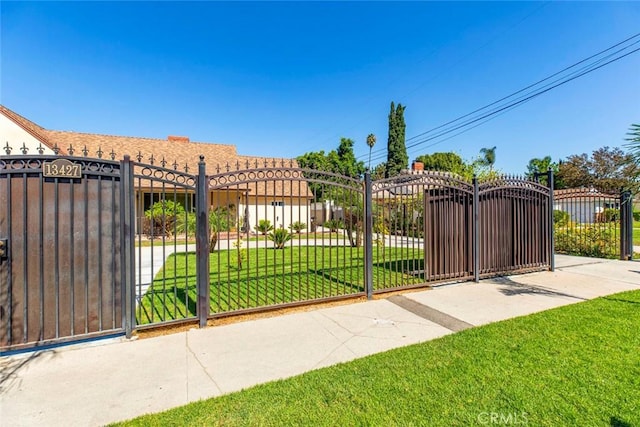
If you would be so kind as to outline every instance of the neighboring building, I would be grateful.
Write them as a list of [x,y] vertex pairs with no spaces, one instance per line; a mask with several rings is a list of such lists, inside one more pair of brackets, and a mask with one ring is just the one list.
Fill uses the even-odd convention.
[[[297,167],[296,161],[271,158],[239,155],[234,145],[193,142],[186,136],[169,136],[166,140],[162,139],[105,135],[65,131],[47,130],[0,104],[0,155],[7,155],[5,147],[11,147],[11,155],[22,155],[53,154],[56,147],[61,155],[67,155],[71,146],[75,156],[84,156],[83,151],[87,152],[87,157],[98,157],[99,152],[103,158],[121,160],[127,153],[134,161],[139,155],[142,163],[150,163],[152,158],[155,165],[166,164],[166,168],[172,169],[175,161],[178,170],[183,171],[187,167],[189,173],[196,174],[200,155],[204,156],[208,175],[225,174],[229,165],[231,173],[238,169],[270,168],[276,170],[283,165]],[[257,178],[245,184],[239,174],[234,174],[237,183],[222,189],[211,190],[211,209],[226,207],[233,211],[241,228],[253,230],[259,220],[268,218],[275,227],[287,227],[295,220],[310,224],[310,205],[313,195],[305,181],[293,181],[285,178],[272,180],[267,176],[263,179]],[[162,185],[157,183],[152,188],[148,180],[136,180],[136,216],[139,222],[145,210],[162,197]],[[175,199],[188,210],[194,210],[194,193],[170,189],[171,194],[167,199]]]
[[618,195],[606,194],[592,188],[573,188],[571,189],[554,190],[554,210],[560,210],[570,214],[570,220],[577,223],[591,223],[600,222],[604,220],[601,215],[605,209],[620,209],[620,200]]

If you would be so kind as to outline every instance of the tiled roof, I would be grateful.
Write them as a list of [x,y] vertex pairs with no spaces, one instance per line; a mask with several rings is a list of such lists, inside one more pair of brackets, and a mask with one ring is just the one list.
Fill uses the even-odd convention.
[[170,165],[176,160],[181,166],[188,164],[191,172],[196,171],[200,155],[204,155],[207,166],[207,173],[214,173],[215,164],[235,163],[239,157],[235,145],[206,143],[171,141],[164,139],[107,135],[62,131],[47,131],[50,144],[55,144],[67,153],[68,147],[72,146],[76,155],[86,148],[89,157],[97,156],[97,151],[102,151],[105,158],[113,151],[116,159],[121,159],[128,154],[134,161],[140,154],[142,162],[149,163],[152,156],[156,165],[164,158]]
[[54,146],[49,144],[47,136],[47,132],[45,129],[2,105],[0,105],[0,112],[38,140],[50,148]]
[[573,199],[587,198],[610,199],[617,199],[619,195],[603,193],[596,189],[592,188],[572,188],[568,189],[564,189],[554,190],[554,200]]
[[[204,156],[208,176],[227,171],[227,165],[232,172],[238,169],[262,167],[277,168],[283,165],[297,167],[296,160],[265,157],[239,155],[235,145],[197,142],[191,142],[188,137],[170,136],[166,139],[120,136],[52,130],[47,130],[12,111],[4,106],[0,106],[0,112],[52,149],[57,146],[61,154],[69,154],[69,147],[73,148],[73,155],[82,156],[83,151],[87,151],[87,157],[99,157],[99,151],[102,158],[109,159],[113,156],[117,161],[128,154],[132,160],[144,163],[151,163],[152,156],[154,165],[160,165],[162,160],[166,161],[167,168],[172,168],[175,161],[179,170],[184,171],[186,165],[190,174],[197,173],[200,156]],[[305,181],[302,185],[286,184],[281,180],[269,185],[269,194],[281,196],[313,197]],[[257,192],[266,191],[265,183],[258,183]]]

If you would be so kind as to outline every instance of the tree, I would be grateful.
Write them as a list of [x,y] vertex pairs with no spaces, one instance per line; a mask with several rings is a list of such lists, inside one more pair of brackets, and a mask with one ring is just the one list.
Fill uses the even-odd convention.
[[632,154],[627,154],[619,148],[610,148],[606,146],[592,152],[591,156],[585,153],[578,155],[572,155],[559,165],[558,175],[563,180],[565,188],[592,187],[607,193],[617,193],[621,187],[637,191],[639,183],[632,177],[637,177],[640,172],[640,166],[634,162]]
[[481,156],[482,154],[481,160],[482,164],[483,164],[489,167],[490,172],[494,171],[493,170],[493,165],[495,164],[496,158],[496,146],[495,146],[491,148],[483,148],[480,150]]
[[473,175],[473,166],[467,163],[457,154],[453,152],[438,152],[430,154],[425,154],[417,157],[416,160],[422,162],[424,165],[425,170],[429,170],[451,172],[467,179],[471,179]]
[[337,159],[330,159],[330,162],[335,164],[334,172],[343,174],[353,178],[359,178],[365,173],[365,167],[363,161],[357,161],[353,149],[354,141],[348,138],[341,138],[339,146],[337,150]]
[[370,170],[371,166],[371,152],[376,142],[376,136],[373,134],[369,134],[367,137],[366,142],[369,148],[369,150],[368,169]]
[[635,175],[631,177],[639,187],[640,185],[640,124],[632,124],[629,129],[627,136],[629,137],[624,139],[628,141],[625,145],[629,150],[629,161],[631,165],[635,165],[635,169],[636,171]]
[[594,179],[590,171],[590,160],[588,154],[585,153],[577,155],[569,155],[566,160],[560,162],[558,170],[558,174],[561,178],[564,184],[565,188],[569,188],[592,187],[594,184]]
[[543,158],[534,158],[530,160],[527,166],[527,172],[526,174],[529,179],[534,179],[537,174],[542,175],[539,178],[541,183],[547,185],[547,179],[546,174],[550,168],[554,173],[554,188],[559,188],[563,187],[560,182],[558,175],[559,168],[558,163],[554,162],[550,156],[546,156]]
[[385,178],[386,174],[386,162],[381,162],[383,163],[379,163],[376,167],[374,167],[371,173],[371,179],[374,180],[379,180]]
[[624,139],[629,142],[624,145],[629,149],[629,150],[634,162],[638,165],[640,165],[640,124],[632,124],[629,129],[629,131],[626,135],[629,137]]
[[405,138],[405,131],[406,127],[404,119],[404,112],[405,108],[400,103],[396,107],[392,101],[389,116],[389,123],[387,152],[386,177],[398,175],[401,171],[408,168],[408,156],[406,151]]
[[[363,161],[357,161],[353,149],[354,141],[348,138],[341,138],[340,143],[337,150],[332,150],[326,155],[324,151],[314,152],[309,152],[297,158],[299,166],[306,169],[311,169],[323,172],[329,172],[356,178],[361,177],[365,170]],[[320,183],[313,182],[309,182],[309,186],[317,201],[327,199],[325,194],[326,186]],[[308,179],[326,180],[326,175],[308,172],[304,175]]]

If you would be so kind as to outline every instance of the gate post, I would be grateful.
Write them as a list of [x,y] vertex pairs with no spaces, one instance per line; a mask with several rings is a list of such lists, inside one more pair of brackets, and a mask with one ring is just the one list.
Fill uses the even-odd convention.
[[472,247],[474,282],[478,283],[480,279],[480,271],[479,273],[480,265],[479,242],[479,230],[480,226],[479,215],[479,187],[477,178],[474,174],[473,181],[473,190],[472,213]]
[[121,207],[120,211],[121,227],[121,257],[123,292],[122,301],[123,299],[123,326],[127,338],[131,338],[136,323],[135,314],[135,278],[134,233],[135,227],[134,216],[135,202],[134,204],[133,171],[132,163],[129,155],[125,155],[121,163]]
[[553,170],[549,166],[547,173],[547,179],[549,190],[549,210],[548,225],[549,229],[548,233],[549,253],[549,269],[552,273],[555,269],[555,253],[554,220],[554,174]]
[[198,165],[198,172],[195,189],[196,193],[196,275],[197,297],[197,306],[196,310],[199,321],[199,327],[206,327],[210,308],[210,282],[209,259],[209,220],[208,216],[209,204],[209,195],[204,156],[201,155]]
[[633,256],[633,216],[631,192],[628,190],[621,190],[620,201],[620,237],[621,235],[620,244],[620,260],[631,260]]
[[364,189],[364,214],[365,212],[364,234],[365,254],[364,252],[365,270],[365,286],[367,299],[371,300],[373,296],[373,247],[372,200],[372,186],[370,172],[365,172]]

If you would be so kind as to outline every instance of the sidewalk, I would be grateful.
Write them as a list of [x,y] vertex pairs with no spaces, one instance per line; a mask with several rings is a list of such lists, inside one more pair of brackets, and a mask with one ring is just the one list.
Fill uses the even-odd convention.
[[387,350],[440,337],[466,328],[548,309],[626,290],[640,289],[640,263],[562,256],[556,256],[556,272],[542,272],[439,287],[377,300],[317,309],[204,329],[197,329],[154,338],[129,341],[117,339],[91,346],[83,345],[3,358],[0,388],[0,424],[10,426],[30,425],[91,426],[127,419],[150,412],[157,412],[194,401],[235,391],[257,384],[282,378]]

